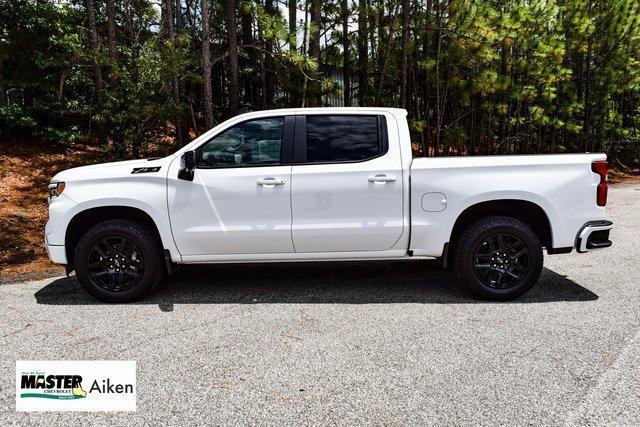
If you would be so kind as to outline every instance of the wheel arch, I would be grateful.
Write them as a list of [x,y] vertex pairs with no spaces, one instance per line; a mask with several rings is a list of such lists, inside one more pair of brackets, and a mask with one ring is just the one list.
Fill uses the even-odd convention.
[[520,221],[530,226],[540,241],[543,247],[549,249],[553,247],[553,232],[547,212],[539,205],[531,201],[518,199],[495,199],[476,203],[464,209],[457,218],[451,232],[449,248],[450,254],[452,248],[456,243],[462,231],[468,226],[479,219],[489,216],[498,215],[509,217]]
[[157,244],[163,249],[166,247],[163,242],[157,224],[149,214],[140,208],[122,205],[115,206],[101,206],[89,208],[76,213],[70,221],[66,229],[65,236],[65,249],[68,262],[68,270],[74,269],[74,255],[77,244],[83,234],[94,226],[104,221],[112,219],[127,219],[142,225],[151,231]]

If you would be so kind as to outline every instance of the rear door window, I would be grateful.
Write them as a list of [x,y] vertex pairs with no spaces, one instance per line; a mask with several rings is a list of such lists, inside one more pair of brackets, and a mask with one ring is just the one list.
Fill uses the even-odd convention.
[[362,161],[374,158],[384,154],[386,150],[386,140],[383,136],[384,117],[373,115],[306,115],[306,163],[329,163]]

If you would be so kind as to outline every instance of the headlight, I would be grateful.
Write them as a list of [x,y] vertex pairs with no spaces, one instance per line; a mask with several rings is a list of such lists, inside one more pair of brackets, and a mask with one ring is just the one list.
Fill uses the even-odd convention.
[[65,187],[65,183],[63,182],[53,182],[49,184],[48,189],[49,196],[50,200],[51,198],[59,196],[64,191]]

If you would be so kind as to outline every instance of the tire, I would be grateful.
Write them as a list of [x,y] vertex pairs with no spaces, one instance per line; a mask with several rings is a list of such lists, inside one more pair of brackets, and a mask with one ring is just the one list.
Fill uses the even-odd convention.
[[99,223],[87,231],[80,239],[75,249],[74,260],[76,275],[83,288],[91,295],[101,301],[119,303],[135,301],[151,290],[162,279],[164,272],[164,261],[162,249],[158,244],[155,236],[149,229],[133,221],[118,219]]
[[533,231],[525,224],[515,219],[503,216],[490,216],[477,221],[465,229],[456,243],[455,264],[456,275],[467,291],[484,299],[502,301],[514,299],[529,291],[538,279],[542,271],[543,255],[541,243]]

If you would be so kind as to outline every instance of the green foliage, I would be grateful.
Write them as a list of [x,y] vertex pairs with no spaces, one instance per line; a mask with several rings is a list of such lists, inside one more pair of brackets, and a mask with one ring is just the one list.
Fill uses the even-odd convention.
[[35,120],[27,114],[19,104],[0,105],[0,124],[4,130],[4,128],[15,128],[32,130],[36,128],[37,124]]
[[[246,109],[342,104],[345,83],[351,88],[353,104],[407,107],[414,145],[429,155],[565,152],[606,150],[623,165],[637,165],[640,118],[640,3],[635,0],[421,0],[410,3],[406,47],[403,51],[402,3],[389,0],[348,0],[333,0],[320,2],[320,23],[312,23],[310,16],[298,20],[292,33],[288,21],[287,3],[241,0],[235,2],[237,26],[230,29],[226,23],[226,2],[209,2],[214,121],[228,119],[231,87],[229,33],[238,33],[240,104]],[[115,1],[115,40],[110,40],[106,2],[94,2],[98,48],[93,48],[86,1],[0,0],[0,59],[4,67],[0,105],[0,124],[4,133],[27,133],[52,142],[83,141],[102,145],[118,158],[173,150],[179,127],[193,136],[203,131],[202,18],[198,2],[174,1],[178,8],[170,37],[164,1],[134,0]],[[310,56],[310,39],[320,37],[320,57]],[[297,1],[298,10],[310,10],[316,2]],[[407,81],[407,100],[401,100],[401,82]],[[343,51],[345,42],[350,51],[347,70]],[[360,19],[366,19],[366,32],[359,32]],[[348,26],[346,38],[342,28],[345,15]],[[291,40],[297,41],[295,50],[290,49]],[[345,70],[351,78],[344,83]]]

